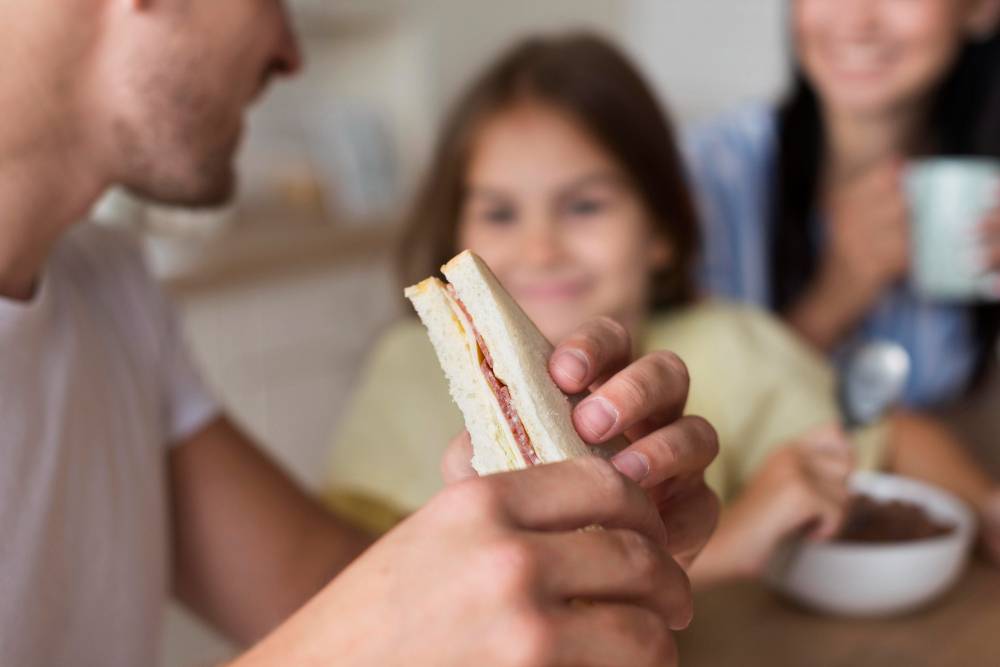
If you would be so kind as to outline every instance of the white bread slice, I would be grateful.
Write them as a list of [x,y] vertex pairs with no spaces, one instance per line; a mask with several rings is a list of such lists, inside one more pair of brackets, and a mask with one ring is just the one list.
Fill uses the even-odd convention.
[[[548,363],[553,347],[504,289],[483,261],[468,250],[448,262],[442,270],[470,315],[491,356],[496,377],[509,388],[512,404],[525,429],[540,460],[549,463],[587,454],[591,451],[578,436],[572,423],[570,402],[549,376]],[[474,453],[473,465],[480,474],[525,467],[517,445],[489,386],[467,348],[476,342],[462,326],[461,317],[455,317],[447,295],[442,284],[434,279],[410,288],[406,291],[428,329],[443,368],[448,376],[453,397],[461,409],[472,438]],[[456,345],[456,340],[464,340],[461,346]]]
[[448,380],[451,396],[461,411],[472,440],[474,453],[473,468],[482,475],[523,468],[521,453],[497,402],[480,368],[476,341],[473,334],[464,324],[462,313],[456,312],[453,301],[440,280],[432,277],[406,289],[404,294],[413,304],[427,330],[441,366]]

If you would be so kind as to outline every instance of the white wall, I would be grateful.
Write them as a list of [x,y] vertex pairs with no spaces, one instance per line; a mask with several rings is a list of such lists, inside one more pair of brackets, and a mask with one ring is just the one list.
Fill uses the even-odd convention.
[[416,15],[427,24],[434,36],[437,71],[435,88],[439,102],[446,105],[470,79],[482,69],[502,50],[518,39],[534,32],[586,28],[617,35],[624,26],[628,3],[621,0],[428,0],[421,0]]
[[629,0],[625,23],[627,45],[639,60],[678,118],[688,120],[717,113],[745,101],[774,98],[784,86],[787,70],[786,0]]

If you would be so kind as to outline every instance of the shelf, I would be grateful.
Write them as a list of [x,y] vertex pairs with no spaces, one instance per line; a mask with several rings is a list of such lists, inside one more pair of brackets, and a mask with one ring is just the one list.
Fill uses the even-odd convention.
[[392,253],[398,236],[397,228],[384,224],[373,224],[362,227],[340,227],[322,221],[285,222],[247,220],[238,222],[219,236],[209,239],[196,239],[149,235],[144,238],[145,249],[152,270],[168,291],[176,295],[229,287],[236,284],[257,281],[336,264],[352,264]]

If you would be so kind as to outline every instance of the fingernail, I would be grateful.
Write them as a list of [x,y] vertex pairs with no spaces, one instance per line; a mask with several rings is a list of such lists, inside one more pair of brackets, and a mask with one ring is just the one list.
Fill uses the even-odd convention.
[[627,451],[619,454],[612,458],[611,462],[620,472],[631,479],[636,482],[640,482],[647,477],[650,471],[650,465],[646,456],[636,452]]
[[691,624],[694,618],[694,608],[692,603],[687,608],[677,614],[673,620],[670,629],[674,631],[682,631],[687,629]]
[[568,349],[559,353],[554,360],[553,369],[567,381],[580,385],[586,380],[589,370],[589,361],[583,353],[574,349]]
[[576,411],[579,424],[586,433],[582,434],[589,436],[592,440],[599,441],[613,428],[618,418],[618,411],[608,400],[600,396],[595,396],[586,400],[578,406]]

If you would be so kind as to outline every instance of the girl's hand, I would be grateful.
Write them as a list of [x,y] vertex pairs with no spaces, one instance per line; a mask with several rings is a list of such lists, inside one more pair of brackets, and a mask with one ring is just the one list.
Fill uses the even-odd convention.
[[830,426],[812,431],[798,441],[775,452],[755,475],[740,497],[723,512],[719,528],[690,570],[693,581],[700,586],[728,579],[758,577],[781,542],[792,535],[803,534],[809,539],[824,540],[832,538],[841,528],[849,499],[848,478],[854,467],[852,446],[838,427]]

